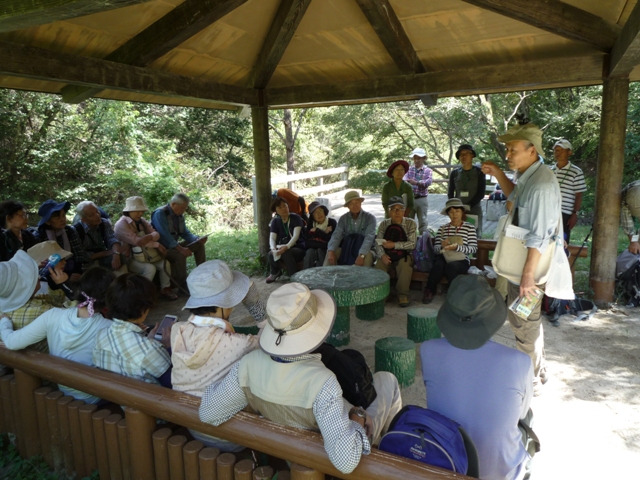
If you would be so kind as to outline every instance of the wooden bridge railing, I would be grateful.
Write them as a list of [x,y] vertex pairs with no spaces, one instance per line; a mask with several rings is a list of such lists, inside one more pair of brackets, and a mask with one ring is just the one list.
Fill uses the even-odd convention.
[[[15,368],[15,378],[11,375],[0,378],[0,432],[16,433],[20,455],[27,457],[40,454],[53,466],[65,466],[67,474],[85,475],[98,466],[102,479],[106,470],[111,478],[151,479],[214,478],[200,476],[211,469],[217,455],[217,449],[203,449],[199,441],[186,443],[186,438],[168,437],[167,428],[157,430],[156,418],[228,440],[282,459],[341,478],[363,480],[415,479],[428,480],[463,479],[467,477],[373,449],[371,455],[363,456],[357,468],[349,475],[341,473],[330,463],[319,434],[282,426],[243,411],[219,427],[202,423],[198,418],[199,398],[31,350],[11,351],[0,344],[0,363]],[[42,379],[72,387],[125,407],[125,418],[105,410],[97,411],[95,405],[85,405],[47,387],[41,388]],[[198,460],[199,451],[200,475],[193,465]],[[91,428],[97,442],[91,442]]]

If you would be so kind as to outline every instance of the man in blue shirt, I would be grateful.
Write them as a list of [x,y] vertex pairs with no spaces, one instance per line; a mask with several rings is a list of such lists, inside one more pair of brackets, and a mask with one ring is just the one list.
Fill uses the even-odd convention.
[[187,195],[180,193],[174,195],[168,204],[155,210],[152,215],[151,220],[153,226],[160,235],[160,242],[167,250],[166,258],[171,264],[172,279],[187,293],[188,289],[186,282],[187,274],[186,261],[187,256],[195,255],[196,266],[206,262],[206,254],[204,246],[208,237],[200,238],[189,231],[185,223],[184,214],[189,204],[189,199]]
[[472,439],[478,452],[480,478],[487,480],[519,480],[525,478],[534,449],[524,447],[530,445],[528,434],[533,416],[530,409],[533,393],[533,366],[527,354],[489,340],[504,322],[507,308],[499,293],[490,287],[483,277],[474,275],[461,275],[452,282],[445,302],[438,313],[437,324],[445,338],[430,340],[422,344],[420,351],[423,376],[426,388],[428,408],[448,417],[460,424]]

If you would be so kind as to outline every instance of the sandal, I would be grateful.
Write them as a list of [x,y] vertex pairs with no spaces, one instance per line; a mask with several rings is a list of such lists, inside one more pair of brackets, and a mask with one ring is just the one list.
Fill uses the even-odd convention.
[[174,300],[178,299],[178,297],[173,291],[170,287],[166,287],[162,289],[161,288],[160,295],[163,297],[173,301]]

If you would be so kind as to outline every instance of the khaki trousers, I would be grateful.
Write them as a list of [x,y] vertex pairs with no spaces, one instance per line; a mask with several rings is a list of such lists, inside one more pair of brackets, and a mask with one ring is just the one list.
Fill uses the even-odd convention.
[[396,291],[398,295],[409,296],[411,279],[413,271],[413,259],[410,252],[405,258],[385,266],[381,258],[376,261],[375,268],[383,271],[387,273],[391,268],[395,268],[397,276]]
[[[373,264],[373,254],[369,251],[365,256],[364,262],[363,266],[367,267],[371,267]],[[340,258],[341,252],[341,248],[339,247],[335,249],[336,260]],[[324,261],[323,266],[329,266],[328,261],[328,255],[326,255]]]

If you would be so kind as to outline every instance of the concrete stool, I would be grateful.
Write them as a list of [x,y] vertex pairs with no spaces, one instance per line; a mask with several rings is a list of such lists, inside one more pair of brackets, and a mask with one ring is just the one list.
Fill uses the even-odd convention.
[[417,343],[420,343],[427,340],[441,337],[441,333],[436,323],[438,310],[420,307],[413,308],[410,308],[407,313],[407,338]]
[[407,387],[413,384],[415,378],[416,364],[416,354],[415,343],[409,339],[398,337],[387,337],[375,341],[375,368],[376,372],[383,371],[389,371],[395,375],[401,388]]

